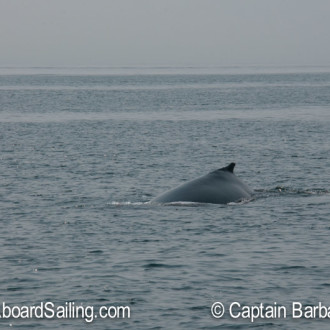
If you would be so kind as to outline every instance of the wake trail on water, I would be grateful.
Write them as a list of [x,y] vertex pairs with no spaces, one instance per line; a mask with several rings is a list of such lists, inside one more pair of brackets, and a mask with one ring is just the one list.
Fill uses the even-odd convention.
[[255,192],[255,199],[264,198],[278,196],[290,196],[305,197],[318,196],[329,195],[330,191],[324,188],[307,188],[305,189],[301,188],[297,188],[286,186],[276,186],[275,188],[269,189],[256,189]]
[[226,204],[219,204],[205,203],[193,202],[181,201],[165,203],[159,203],[147,201],[140,201],[136,202],[130,201],[112,201],[107,203],[107,205],[116,207],[129,206],[152,206],[150,207],[161,206],[192,207],[203,207],[215,205],[222,206],[222,207],[227,205],[232,206],[236,206],[243,205],[247,204],[256,200],[263,199],[271,197],[278,197],[293,196],[302,197],[321,196],[328,195],[330,191],[324,188],[308,188],[304,189],[291,187],[287,186],[277,186],[270,189],[255,189],[253,197],[248,199],[244,199],[234,202],[230,202]]
[[226,204],[205,203],[195,202],[180,201],[164,203],[154,202],[146,201],[148,202],[138,202],[124,201],[120,202],[116,201],[113,201],[107,204],[111,206],[146,206],[155,207],[159,206],[190,207],[199,207],[216,206],[214,205],[223,207],[227,205],[233,206],[238,205],[242,205],[248,203],[254,199],[255,198],[250,198],[252,199],[245,199],[235,202],[230,202]]

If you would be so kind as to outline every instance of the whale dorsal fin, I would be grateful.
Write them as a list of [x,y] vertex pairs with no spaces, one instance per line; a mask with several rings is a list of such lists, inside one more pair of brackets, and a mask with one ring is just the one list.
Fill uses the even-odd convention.
[[209,173],[218,173],[220,171],[226,171],[232,173],[233,173],[234,167],[235,167],[235,163],[230,163],[228,166],[221,168],[211,172]]
[[230,163],[229,165],[220,169],[220,170],[224,171],[228,171],[232,173],[233,173],[234,167],[235,167],[235,163]]

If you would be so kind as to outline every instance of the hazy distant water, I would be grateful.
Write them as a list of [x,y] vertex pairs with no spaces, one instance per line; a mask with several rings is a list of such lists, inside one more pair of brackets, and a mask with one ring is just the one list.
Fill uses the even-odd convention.
[[[1,324],[21,328],[79,329],[85,326],[95,329],[114,328],[154,329],[231,328],[264,327],[329,329],[330,320],[295,320],[291,319],[261,320],[254,323],[242,319],[232,320],[227,313],[219,320],[212,318],[210,308],[213,302],[220,301],[227,307],[233,300],[248,305],[260,303],[290,305],[292,301],[315,305],[320,301],[330,307],[330,206],[329,184],[330,180],[330,73],[320,70],[304,73],[303,68],[270,73],[236,68],[230,72],[223,70],[202,72],[191,69],[159,69],[147,72],[142,69],[128,69],[116,71],[33,69],[23,71],[10,69],[0,71],[0,194],[1,248],[0,289],[2,301],[10,305],[30,305],[49,300],[60,306],[69,301],[95,307],[105,305],[130,305],[131,320],[96,320],[90,324],[78,319],[58,320],[0,320]],[[185,181],[235,161],[235,173],[256,191],[255,199],[246,204],[182,206],[152,206],[144,203],[156,195]]]

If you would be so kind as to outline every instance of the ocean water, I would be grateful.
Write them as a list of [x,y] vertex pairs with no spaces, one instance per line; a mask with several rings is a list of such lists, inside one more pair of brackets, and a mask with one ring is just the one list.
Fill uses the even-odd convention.
[[[330,318],[311,317],[292,318],[291,307],[293,302],[299,302],[304,306],[330,306],[330,170],[330,68],[237,68],[91,68],[30,68],[1,68],[0,73],[0,257],[1,327],[47,329],[216,329],[276,328],[285,329],[329,329]],[[253,200],[226,205],[198,204],[153,205],[146,203],[153,197],[181,183],[235,162],[235,174],[256,191]],[[55,307],[69,305],[92,306],[96,312],[101,306],[130,306],[130,318],[94,318],[91,323],[80,317],[17,317],[18,310],[24,306],[40,306],[42,302],[52,302]],[[267,318],[231,317],[229,307],[232,302],[239,302],[241,306],[282,305],[287,308],[287,317]],[[222,318],[213,318],[210,306],[221,301],[226,309]],[[4,316],[4,306],[12,307],[14,315],[8,318]]]

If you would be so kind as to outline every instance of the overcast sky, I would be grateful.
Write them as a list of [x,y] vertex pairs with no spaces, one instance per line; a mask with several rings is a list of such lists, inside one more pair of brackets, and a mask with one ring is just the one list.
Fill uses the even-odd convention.
[[0,0],[0,66],[117,66],[144,65],[148,66],[163,65],[183,66],[242,65],[330,65],[330,0],[324,0],[87,0]]

